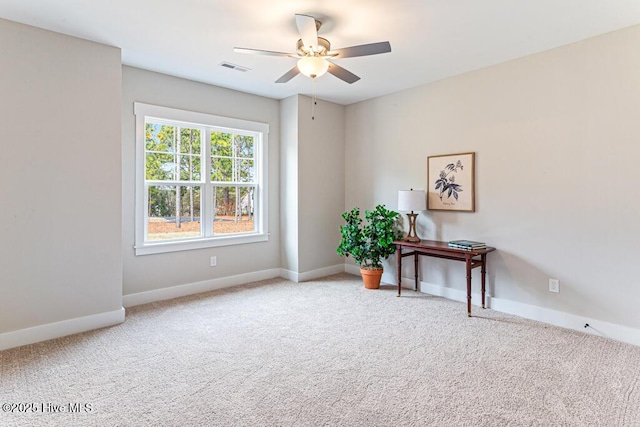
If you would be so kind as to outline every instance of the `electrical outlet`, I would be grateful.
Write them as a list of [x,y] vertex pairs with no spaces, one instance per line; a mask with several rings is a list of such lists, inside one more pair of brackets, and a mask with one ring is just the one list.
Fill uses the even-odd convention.
[[549,282],[549,292],[558,293],[559,293],[560,289],[559,288],[559,280],[557,279],[551,279],[550,277]]
[[210,266],[213,267],[217,266],[217,258],[216,256],[212,256],[210,259]]

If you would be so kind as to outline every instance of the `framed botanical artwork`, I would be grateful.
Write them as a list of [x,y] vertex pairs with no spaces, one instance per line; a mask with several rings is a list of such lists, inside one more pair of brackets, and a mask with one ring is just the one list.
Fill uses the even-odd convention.
[[475,152],[441,155],[428,157],[427,172],[428,177],[427,210],[435,210],[475,212]]

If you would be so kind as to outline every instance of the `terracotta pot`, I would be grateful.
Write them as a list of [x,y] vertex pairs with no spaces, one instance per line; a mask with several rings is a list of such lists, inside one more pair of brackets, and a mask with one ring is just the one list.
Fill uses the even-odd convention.
[[360,271],[363,279],[364,285],[366,289],[379,289],[381,280],[381,277],[383,273],[383,269],[373,269],[375,270],[361,268]]

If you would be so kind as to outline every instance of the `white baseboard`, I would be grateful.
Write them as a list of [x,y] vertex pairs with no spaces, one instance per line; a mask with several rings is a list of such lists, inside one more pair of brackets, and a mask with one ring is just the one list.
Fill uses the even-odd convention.
[[286,279],[297,283],[316,279],[324,277],[331,275],[345,272],[345,264],[340,264],[310,271],[301,273],[297,273],[290,270],[282,269],[280,276]]
[[[561,327],[575,330],[590,334],[601,336],[623,342],[635,345],[640,347],[640,330],[621,325],[550,309],[499,298],[491,298],[491,309],[525,318],[539,321]],[[585,323],[590,326],[585,328]]]
[[124,307],[128,307],[190,295],[259,281],[278,277],[282,277],[293,282],[301,282],[339,273],[344,272],[344,265],[340,264],[302,273],[296,273],[292,271],[284,269],[271,269],[203,281],[180,285],[149,291],[125,295],[123,297],[123,303]]
[[[527,304],[505,299],[493,297],[486,295],[486,307],[496,311],[514,315],[564,328],[600,336],[635,345],[640,346],[640,330],[591,318],[576,315],[560,311]],[[454,289],[424,282],[420,282],[420,288],[422,292],[461,302],[466,302],[466,291]],[[472,305],[481,306],[481,293],[472,293]],[[413,288],[415,280],[403,277],[402,281],[403,287],[407,286]],[[585,328],[585,323],[590,326]]]
[[360,276],[361,275],[360,271],[360,267],[358,265],[350,264],[345,264],[344,267],[344,271],[349,274]]
[[124,307],[128,307],[190,295],[249,283],[279,277],[281,276],[281,269],[270,269],[254,272],[197,282],[149,291],[125,295],[123,297],[123,303]]
[[335,274],[342,273],[346,270],[344,264],[340,264],[338,265],[330,266],[306,272],[299,273],[298,277],[298,281],[301,282],[312,280],[324,277]]
[[280,277],[296,283],[299,282],[298,277],[298,273],[295,272],[290,270],[284,269],[280,269]]
[[12,348],[44,341],[91,330],[119,324],[124,322],[125,318],[125,309],[121,308],[117,310],[46,324],[0,334],[0,351]]

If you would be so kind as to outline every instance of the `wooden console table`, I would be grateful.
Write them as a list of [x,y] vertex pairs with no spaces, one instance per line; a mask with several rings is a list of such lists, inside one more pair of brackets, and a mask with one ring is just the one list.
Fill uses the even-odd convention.
[[[466,266],[467,294],[467,314],[471,317],[471,272],[473,268],[481,267],[482,286],[481,290],[482,298],[482,308],[485,308],[486,268],[486,255],[496,249],[492,247],[488,247],[484,249],[474,250],[468,250],[452,248],[448,246],[448,242],[425,240],[418,242],[410,242],[399,240],[392,242],[396,245],[397,251],[398,298],[401,296],[402,264],[402,258],[413,255],[414,259],[415,291],[418,291],[419,277],[419,256],[421,255],[465,262]],[[403,249],[410,251],[403,253]]]

